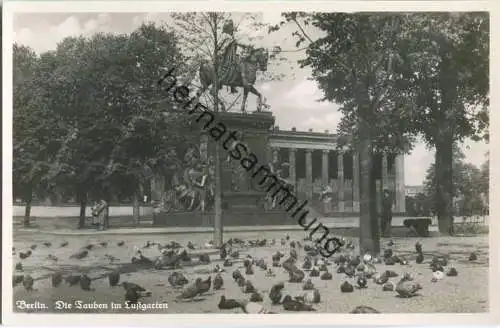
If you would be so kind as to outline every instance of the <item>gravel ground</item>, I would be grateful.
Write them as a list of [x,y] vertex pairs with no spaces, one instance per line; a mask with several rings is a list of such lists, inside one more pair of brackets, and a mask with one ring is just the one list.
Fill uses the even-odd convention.
[[[129,313],[211,313],[220,312],[217,305],[221,295],[231,298],[248,299],[249,294],[243,294],[231,277],[232,270],[242,266],[241,262],[235,264],[224,273],[224,290],[211,291],[194,302],[176,302],[175,297],[181,292],[168,284],[167,278],[171,270],[144,270],[122,275],[121,280],[136,283],[152,291],[152,296],[142,299],[143,304],[158,304],[159,309],[140,310],[111,308],[113,303],[124,304],[124,290],[119,287],[110,287],[104,274],[112,268],[130,261],[134,245],[141,247],[147,240],[165,243],[175,240],[184,244],[188,235],[167,235],[128,236],[123,247],[116,246],[121,236],[73,236],[65,238],[32,233],[18,233],[14,232],[14,246],[17,254],[13,256],[13,263],[22,262],[25,274],[30,273],[35,280],[35,291],[27,292],[21,285],[14,287],[14,297],[13,310],[17,312]],[[346,294],[340,292],[340,284],[348,278],[335,272],[335,265],[331,265],[333,280],[323,281],[318,278],[311,278],[316,288],[320,291],[322,300],[314,306],[318,312],[346,313],[359,305],[371,306],[384,313],[425,313],[488,312],[488,235],[472,237],[409,238],[394,238],[394,254],[405,255],[410,262],[410,266],[393,266],[377,265],[378,272],[390,269],[399,273],[410,272],[423,287],[420,296],[408,299],[397,298],[395,292],[383,292],[381,287],[370,281],[367,289],[359,290]],[[284,312],[282,306],[272,306],[267,295],[271,286],[280,281],[287,281],[288,275],[280,268],[273,268],[277,277],[269,278],[257,267],[254,275],[247,277],[264,296],[264,306],[272,312]],[[86,272],[93,280],[92,285],[95,291],[85,292],[78,287],[70,287],[64,284],[57,288],[51,287],[49,274],[56,270],[75,273]],[[433,254],[450,255],[449,266],[454,266],[458,271],[458,277],[447,277],[436,283],[431,283],[432,273],[428,264]],[[241,252],[241,258],[248,254],[271,262],[271,255],[278,250],[288,252],[289,246],[249,248]],[[283,238],[283,231],[263,233],[227,233],[224,238],[238,237],[242,239]],[[183,268],[190,282],[198,277],[205,279],[209,275],[196,272],[205,269],[213,269],[219,256],[214,254],[210,265]],[[82,246],[107,240],[107,247],[96,246],[84,260],[69,259],[70,255]],[[54,309],[57,301],[74,304],[78,301],[87,304],[104,304],[108,309]],[[422,243],[426,258],[423,264],[415,264],[414,244],[418,241]],[[302,284],[285,282],[284,294],[297,295],[301,293]],[[201,247],[211,238],[210,234],[189,234],[192,242]],[[21,261],[17,252],[27,250],[31,244],[39,244],[31,257]],[[46,309],[20,309],[16,305],[36,303],[45,304]],[[477,251],[480,257],[474,263],[467,260],[471,251]],[[289,232],[291,239],[302,240],[304,232]],[[158,255],[157,248],[146,249],[144,255],[150,257]],[[115,264],[110,264],[104,254],[111,255],[119,259]],[[50,253],[60,259],[56,262],[46,258]],[[53,245],[49,247],[42,245],[42,241],[50,241]],[[70,245],[60,248],[63,239]],[[301,265],[304,254],[303,250],[299,255]],[[383,239],[381,244],[385,246],[389,240]],[[226,311],[238,313],[242,310]],[[395,283],[399,278],[391,278]]]

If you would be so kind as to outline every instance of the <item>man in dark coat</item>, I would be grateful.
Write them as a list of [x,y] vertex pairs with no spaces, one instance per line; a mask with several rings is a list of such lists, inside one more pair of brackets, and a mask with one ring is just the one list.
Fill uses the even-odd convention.
[[391,233],[392,217],[392,203],[393,203],[391,195],[388,189],[384,189],[382,201],[381,225],[381,232],[383,237],[390,237]]

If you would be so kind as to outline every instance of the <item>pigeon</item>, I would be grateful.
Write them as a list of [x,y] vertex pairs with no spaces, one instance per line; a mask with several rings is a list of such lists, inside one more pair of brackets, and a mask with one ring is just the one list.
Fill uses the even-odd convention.
[[304,284],[303,286],[303,290],[312,290],[314,289],[314,285],[311,280],[312,279],[308,279]]
[[349,313],[353,314],[357,314],[372,313],[380,313],[380,312],[373,308],[366,306],[358,306]]
[[447,273],[446,274],[447,276],[454,277],[458,275],[458,274],[457,270],[453,267],[450,267]]
[[418,241],[415,245],[415,249],[417,253],[422,253],[422,246]]
[[432,276],[431,282],[436,282],[443,279],[444,275],[444,272],[442,271],[434,271],[433,274],[433,278]]
[[223,267],[230,267],[232,266],[232,262],[228,259],[226,259],[223,264]]
[[282,294],[281,292],[284,287],[284,283],[282,282],[281,282],[273,286],[272,287],[269,293],[269,297],[273,305],[275,305],[279,304],[282,298]]
[[199,289],[198,287],[202,284],[202,280],[201,278],[197,278],[195,282],[190,286],[183,290],[183,291],[178,297],[177,295],[177,299],[189,299],[191,300],[196,297],[199,293]]
[[51,275],[51,283],[53,287],[57,287],[61,284],[63,280],[63,276],[61,272],[57,272]]
[[250,265],[246,267],[245,274],[248,275],[253,275],[254,273],[254,269],[253,271],[252,265]]
[[24,253],[22,252],[19,253],[20,260],[21,259],[25,259],[32,255],[32,251],[30,250],[28,250],[28,251]]
[[48,242],[48,241],[44,242],[43,241],[43,245],[46,247],[51,247],[52,243]]
[[417,295],[417,292],[423,288],[417,283],[412,282],[412,281],[411,277],[407,274],[405,274],[396,286],[396,291],[400,297],[406,298],[410,298]]
[[35,250],[37,247],[37,245],[35,244],[31,245],[30,248],[31,250]]
[[312,277],[319,277],[320,275],[320,273],[318,269],[317,268],[313,268],[310,273],[309,276]]
[[117,246],[122,246],[126,243],[123,241],[118,241],[117,244]]
[[304,271],[297,269],[296,270],[290,271],[289,272],[289,282],[294,283],[298,283],[302,282],[305,276],[305,275]]
[[71,255],[70,258],[81,259],[86,258],[88,254],[88,250],[84,249],[82,250],[81,250],[76,253]]
[[240,278],[243,278],[243,276],[239,270],[237,268],[234,272],[233,270],[232,276],[235,281],[236,281]]
[[120,275],[119,271],[115,271],[117,270],[114,271],[109,273],[108,276],[109,285],[113,287],[118,285],[118,284],[120,280]]
[[345,281],[341,286],[340,288],[342,293],[349,293],[354,291],[354,288],[349,282]]
[[24,276],[22,275],[14,275],[13,278],[13,287],[14,287],[19,284],[23,282],[24,278]]
[[477,261],[478,258],[476,253],[474,252],[472,252],[469,257],[469,261]]
[[255,288],[251,282],[247,280],[245,283],[245,285],[243,287],[243,293],[254,293],[256,291]]
[[223,286],[223,279],[219,272],[214,278],[213,282],[213,286],[214,290],[220,290]]
[[222,260],[226,260],[228,253],[225,246],[222,246],[220,250],[220,254],[219,252],[220,258]]
[[321,299],[321,297],[319,292],[316,288],[311,291],[309,291],[303,294],[302,299],[304,302],[311,303],[319,303]]
[[245,278],[241,277],[237,278],[236,282],[239,287],[244,287],[246,282]]
[[254,291],[250,297],[250,302],[263,302],[263,298],[262,295],[255,291]]
[[209,264],[210,262],[210,258],[208,254],[201,254],[199,257],[199,262],[202,264]]
[[390,240],[387,245],[389,247],[395,246],[394,245],[394,241],[392,240]]
[[27,291],[33,291],[34,279],[29,275],[25,275],[22,282],[24,287]]
[[65,281],[70,285],[68,286],[73,286],[78,284],[80,282],[81,276],[79,275],[71,275],[67,277],[66,276]]
[[316,311],[312,306],[296,300],[295,299],[294,301],[290,295],[286,295],[282,302],[283,306],[283,308],[287,311],[297,311],[295,312],[302,311]]
[[361,276],[363,275],[359,276],[357,280],[357,284],[360,289],[365,288],[367,288],[367,279],[363,276]]
[[16,262],[15,269],[17,271],[23,271],[23,267],[22,263],[18,262],[17,264]]
[[327,271],[326,271],[321,275],[320,279],[323,280],[332,280],[333,277],[331,273]]
[[91,243],[92,244],[89,244],[83,247],[84,249],[88,250],[92,250],[95,246],[95,245]]
[[90,277],[89,277],[85,274],[83,274],[80,279],[80,286],[82,290],[87,291],[91,291],[94,289],[91,289],[91,281]]
[[63,241],[62,243],[61,241],[60,247],[66,247],[69,243],[67,241]]
[[241,303],[233,299],[226,299],[225,296],[221,296],[218,306],[219,309],[224,310],[228,310],[238,308],[242,308]]
[[103,241],[98,244],[102,247],[107,247],[108,243],[104,241]]
[[303,264],[302,265],[302,269],[307,270],[311,270],[312,266],[312,263],[310,258],[308,257],[307,256]]
[[199,281],[196,285],[198,289],[198,294],[202,294],[209,291],[211,287],[211,276],[210,276],[204,281]]
[[395,287],[393,283],[392,282],[388,282],[384,284],[382,288],[383,291],[392,291],[390,292],[394,291]]

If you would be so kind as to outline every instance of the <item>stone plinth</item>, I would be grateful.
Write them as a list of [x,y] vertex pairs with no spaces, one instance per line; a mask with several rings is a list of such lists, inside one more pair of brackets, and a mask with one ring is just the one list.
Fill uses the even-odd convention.
[[[262,165],[269,164],[269,136],[275,121],[274,117],[271,112],[256,112],[249,114],[220,112],[214,113],[215,119],[205,131],[201,130],[201,134],[207,144],[207,154],[209,158],[214,156],[217,142],[219,144],[221,171],[222,204],[223,212],[223,224],[231,226],[236,225],[266,225],[293,224],[294,220],[288,217],[285,210],[266,210],[264,205],[266,193],[258,188],[258,181],[262,180],[261,174],[252,180],[252,171],[248,172],[241,166],[241,160],[252,152],[258,160],[254,167],[254,172]],[[212,226],[214,214],[210,212],[164,212],[154,214],[154,225],[161,226]],[[232,158],[229,153],[234,145],[232,141],[225,142],[233,131],[235,132],[236,140],[244,145],[247,151],[241,151],[241,159]],[[214,139],[210,132],[210,128],[223,125],[227,131],[218,140]]]

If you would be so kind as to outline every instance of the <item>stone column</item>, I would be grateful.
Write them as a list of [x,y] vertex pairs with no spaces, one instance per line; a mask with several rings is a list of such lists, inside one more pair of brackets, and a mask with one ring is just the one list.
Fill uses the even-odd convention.
[[353,211],[358,213],[360,209],[359,204],[359,196],[360,198],[359,191],[359,173],[360,175],[359,168],[359,157],[357,153],[353,153],[353,177],[352,181],[353,199]]
[[289,151],[289,180],[292,184],[295,189],[296,189],[296,149],[294,148],[290,148]]
[[312,182],[312,150],[310,149],[306,149],[305,151],[306,159],[306,163],[305,167],[306,171],[306,196],[307,200],[312,200],[313,191],[312,188],[313,187]]
[[381,164],[382,170],[382,189],[389,189],[388,170],[388,161],[387,154],[385,153],[383,153],[382,158],[382,166]]
[[323,150],[322,157],[322,175],[323,185],[326,186],[328,185],[329,179],[329,172],[328,168],[329,164],[329,160],[328,156],[329,154],[329,150]]
[[338,154],[337,158],[338,166],[337,164],[338,170],[338,188],[339,204],[338,209],[339,207],[339,212],[344,212],[344,179],[343,158],[343,152],[341,149]]
[[404,173],[404,155],[397,155],[395,158],[394,168],[395,166],[395,187],[396,193],[395,198],[396,208],[396,212],[403,213],[405,212],[405,196]]

